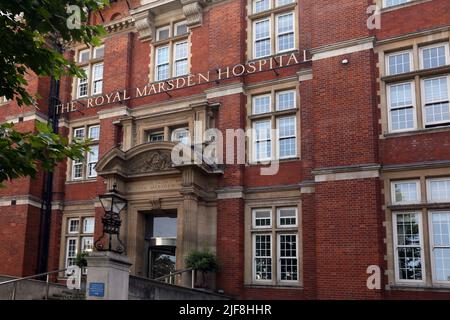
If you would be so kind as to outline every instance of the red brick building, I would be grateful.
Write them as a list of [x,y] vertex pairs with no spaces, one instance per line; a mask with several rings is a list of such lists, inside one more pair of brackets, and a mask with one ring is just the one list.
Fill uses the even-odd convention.
[[[98,198],[116,184],[119,192],[129,201],[123,216],[122,234],[134,275],[153,278],[170,269],[183,269],[185,256],[194,249],[208,248],[217,254],[223,267],[211,284],[217,289],[244,299],[421,299],[450,298],[450,52],[450,2],[446,0],[371,0],[367,1],[283,0],[119,0],[100,13],[92,14],[91,23],[104,25],[108,32],[99,48],[88,48],[78,43],[64,49],[66,54],[76,60],[87,71],[88,79],[61,79],[57,111],[59,132],[71,139],[92,138],[91,153],[80,163],[69,161],[59,166],[53,175],[51,216],[48,223],[43,220],[46,173],[34,180],[27,178],[16,180],[0,191],[0,275],[34,275],[41,269],[44,233],[49,236],[46,270],[65,269],[79,252],[92,250],[94,240],[101,236],[103,211]],[[172,166],[169,153],[177,142],[189,144],[204,132],[194,129],[199,120],[205,129],[218,128],[225,136],[227,129],[255,130],[241,154],[236,148],[232,164],[208,166],[204,162]],[[14,122],[19,129],[32,130],[36,120],[47,121],[50,79],[29,77],[29,91],[41,93],[40,109],[18,108],[13,101],[1,102],[0,121]],[[380,288],[367,288],[370,266],[380,267]],[[279,169],[275,175],[262,175],[263,162],[279,160]]]

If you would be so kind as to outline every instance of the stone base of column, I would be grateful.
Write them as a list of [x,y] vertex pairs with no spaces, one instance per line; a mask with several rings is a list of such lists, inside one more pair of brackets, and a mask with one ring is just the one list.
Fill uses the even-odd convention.
[[129,274],[131,265],[132,265],[126,256],[111,252],[93,252],[86,258],[88,267],[86,291],[86,300],[128,300],[129,284]]

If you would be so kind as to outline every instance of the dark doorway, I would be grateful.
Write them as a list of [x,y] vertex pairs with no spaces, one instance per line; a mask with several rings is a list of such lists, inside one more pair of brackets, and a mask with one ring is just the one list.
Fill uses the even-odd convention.
[[148,247],[147,255],[148,259],[148,267],[147,276],[152,279],[158,278],[169,274],[175,271],[176,267],[176,250],[177,228],[177,216],[176,211],[170,210],[168,211],[158,211],[147,216],[146,231],[146,240]]

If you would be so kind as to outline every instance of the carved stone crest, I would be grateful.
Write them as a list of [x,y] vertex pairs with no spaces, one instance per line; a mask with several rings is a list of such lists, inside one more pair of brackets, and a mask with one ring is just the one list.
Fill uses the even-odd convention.
[[172,165],[170,154],[169,152],[157,151],[146,153],[137,156],[133,159],[129,165],[129,173],[135,174],[138,173],[145,173],[162,171],[170,169]]

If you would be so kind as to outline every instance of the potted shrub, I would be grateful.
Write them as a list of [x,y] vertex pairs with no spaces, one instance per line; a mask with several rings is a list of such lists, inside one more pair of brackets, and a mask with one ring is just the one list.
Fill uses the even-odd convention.
[[200,271],[202,275],[202,279],[201,286],[203,288],[207,288],[207,280],[206,276],[208,272],[215,272],[219,270],[219,264],[216,256],[208,250],[206,249],[201,251],[197,250],[192,251],[186,258],[186,266],[196,271]]

